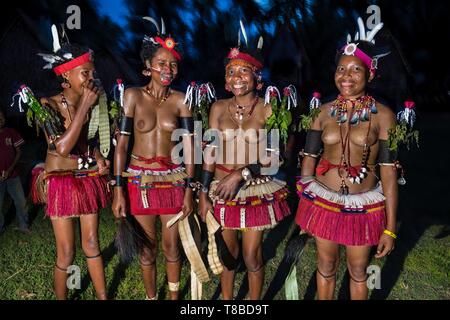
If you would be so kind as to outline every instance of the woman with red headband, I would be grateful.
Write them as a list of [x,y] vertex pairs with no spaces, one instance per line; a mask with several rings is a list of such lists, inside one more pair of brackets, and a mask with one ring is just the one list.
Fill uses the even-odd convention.
[[[192,141],[193,123],[191,111],[184,103],[184,94],[169,88],[178,73],[178,67],[181,57],[177,51],[174,39],[167,36],[163,21],[161,29],[153,18],[144,17],[155,25],[159,35],[151,37],[145,36],[141,52],[141,57],[145,67],[143,74],[151,79],[146,86],[126,89],[124,96],[124,116],[122,117],[115,155],[114,173],[115,179],[113,210],[115,217],[119,219],[126,217],[127,199],[129,200],[130,211],[152,245],[141,248],[140,261],[147,298],[153,300],[157,300],[156,287],[156,275],[157,239],[156,220],[159,215],[162,227],[162,249],[165,257],[170,300],[178,299],[181,264],[178,229],[176,224],[168,228],[166,223],[180,213],[183,219],[193,211],[193,200],[192,179],[194,172]],[[175,130],[184,129],[183,140],[185,167],[175,163],[177,159],[172,159],[171,152],[176,143],[170,139]],[[131,133],[134,138],[130,162],[125,173],[128,145]],[[128,177],[124,182],[122,176]],[[127,188],[128,194],[124,193]]]
[[[344,245],[346,249],[347,264],[350,277],[350,293],[352,299],[368,299],[367,275],[366,271],[372,246],[377,246],[376,258],[382,258],[393,250],[396,230],[396,216],[398,192],[395,153],[390,150],[387,142],[389,129],[396,124],[395,114],[387,107],[377,101],[367,93],[367,84],[374,80],[378,62],[381,55],[373,55],[374,47],[371,42],[377,31],[381,29],[381,23],[371,32],[360,31],[359,42],[347,43],[339,53],[335,75],[335,84],[340,93],[335,100],[320,107],[320,113],[312,122],[302,154],[301,178],[297,185],[300,198],[296,221],[302,229],[314,236],[318,254],[317,279],[318,299],[333,299],[339,258],[339,245]],[[362,20],[358,23],[363,26]]]
[[[269,165],[262,158],[258,150],[264,147],[266,140],[260,134],[272,112],[272,107],[257,95],[262,86],[261,78],[262,58],[259,52],[262,46],[262,38],[259,39],[257,51],[250,52],[239,47],[231,49],[226,60],[225,89],[233,94],[232,98],[219,100],[212,106],[209,117],[210,132],[216,138],[206,146],[199,200],[200,213],[204,221],[209,211],[223,228],[222,234],[229,252],[236,259],[239,253],[238,231],[242,231],[243,257],[248,272],[249,290],[249,298],[253,300],[260,299],[264,280],[264,266],[262,254],[262,243],[264,230],[272,228],[290,212],[286,202],[287,192],[284,182],[273,180],[263,173],[263,166]],[[233,299],[233,291],[235,271],[232,267],[225,265],[221,277],[222,299],[227,300]],[[246,41],[246,34],[241,22],[243,33]],[[213,155],[215,161],[207,156],[209,154]]]
[[109,196],[106,176],[109,171],[109,163],[100,152],[98,146],[88,141],[88,128],[91,110],[99,99],[99,89],[94,83],[94,73],[93,54],[89,49],[73,44],[66,43],[60,46],[57,28],[52,26],[54,54],[39,54],[49,63],[43,68],[51,68],[62,81],[62,91],[54,96],[41,99],[42,106],[53,116],[51,125],[45,125],[48,148],[44,170],[35,181],[43,183],[33,185],[34,190],[44,190],[44,193],[32,192],[35,202],[46,202],[46,216],[50,217],[55,235],[57,255],[54,273],[54,288],[57,299],[67,299],[68,269],[74,260],[75,250],[75,224],[74,217],[80,218],[82,248],[85,254],[89,272],[98,299],[107,299],[103,263],[98,238],[99,210],[107,205]]

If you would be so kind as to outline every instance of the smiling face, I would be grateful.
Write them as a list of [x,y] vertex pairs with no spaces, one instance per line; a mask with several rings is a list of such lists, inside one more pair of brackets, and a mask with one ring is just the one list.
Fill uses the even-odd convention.
[[178,62],[177,60],[170,51],[164,48],[159,48],[153,56],[150,61],[146,59],[146,67],[151,70],[152,77],[152,81],[156,81],[158,83],[163,86],[169,86],[176,77],[178,73]]
[[369,70],[365,65],[358,57],[352,56],[342,55],[339,60],[337,68],[335,74],[335,83],[341,95],[348,99],[352,99],[357,98],[365,94],[366,86],[368,81],[373,79],[373,74],[369,74]]
[[95,68],[93,62],[87,62],[73,69],[62,74],[63,78],[67,79],[70,84],[71,89],[73,89],[77,94],[81,95],[83,91],[83,87],[87,85],[89,80],[93,80],[94,76]]
[[227,88],[236,96],[242,96],[247,94],[255,90],[257,81],[254,69],[251,65],[243,64],[234,64],[232,60],[226,67],[226,72],[225,79]]

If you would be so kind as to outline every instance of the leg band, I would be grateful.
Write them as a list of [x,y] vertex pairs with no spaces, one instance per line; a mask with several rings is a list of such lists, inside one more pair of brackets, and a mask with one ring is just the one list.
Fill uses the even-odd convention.
[[96,255],[92,256],[86,256],[85,254],[85,258],[88,259],[92,259],[97,258],[101,256],[101,252]]
[[328,279],[334,277],[335,277],[336,273],[336,272],[330,275],[324,275],[317,267],[317,271],[323,278]]

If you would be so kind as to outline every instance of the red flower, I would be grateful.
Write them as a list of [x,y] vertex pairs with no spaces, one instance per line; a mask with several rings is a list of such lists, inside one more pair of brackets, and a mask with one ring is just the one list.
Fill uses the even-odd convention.
[[313,95],[314,98],[320,99],[321,98],[321,94],[318,92],[314,92]]
[[277,90],[273,90],[273,88],[270,92],[270,96],[273,97],[277,97],[278,95],[276,91]]
[[175,42],[173,38],[169,37],[168,36],[165,40],[165,44],[168,49],[173,49],[175,46]]
[[240,52],[238,48],[232,48],[229,54],[230,59],[231,58],[236,58],[239,54]]
[[409,109],[413,109],[415,106],[415,105],[414,101],[405,101],[404,104],[405,108]]
[[193,81],[189,84],[193,87],[197,86],[196,85],[196,82],[194,81]]
[[285,88],[284,88],[283,92],[284,96],[289,96],[291,92],[289,88],[287,87]]
[[117,84],[119,84],[119,85],[123,83],[122,78],[121,80],[120,78],[116,80]]

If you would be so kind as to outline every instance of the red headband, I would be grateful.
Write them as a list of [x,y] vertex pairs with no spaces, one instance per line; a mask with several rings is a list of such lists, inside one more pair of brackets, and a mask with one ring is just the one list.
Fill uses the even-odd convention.
[[56,75],[60,75],[65,72],[69,71],[87,62],[91,62],[92,60],[91,53],[89,52],[60,65],[54,68],[53,69]]
[[164,48],[171,52],[175,58],[179,61],[181,60],[181,55],[174,49],[176,44],[173,38],[169,37],[168,37],[164,40],[161,38],[157,36],[153,38],[156,41]]
[[342,47],[343,53],[345,55],[351,55],[355,56],[361,60],[368,68],[371,72],[375,74],[375,70],[377,69],[377,59],[372,58],[361,50],[359,49],[355,43],[350,43]]
[[248,54],[240,52],[239,49],[240,48],[232,48],[229,53],[227,57],[229,59],[240,59],[246,61],[255,66],[258,70],[263,68],[263,64],[255,58]]

